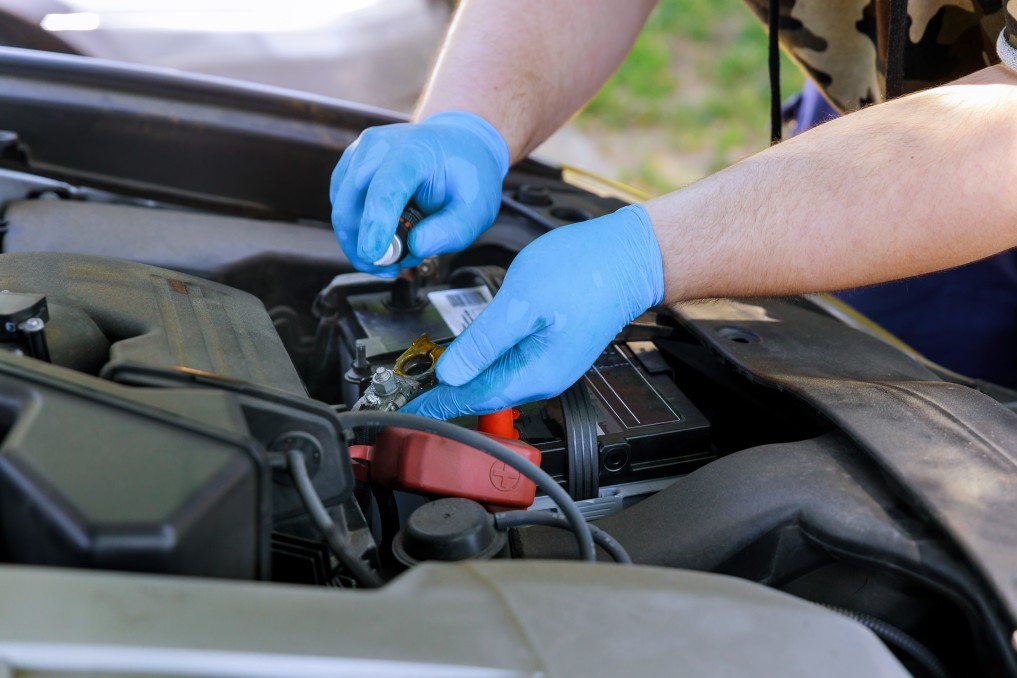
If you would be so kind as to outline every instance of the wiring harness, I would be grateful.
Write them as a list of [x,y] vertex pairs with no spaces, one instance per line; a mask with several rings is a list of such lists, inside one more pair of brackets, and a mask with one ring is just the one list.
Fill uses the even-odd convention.
[[[631,559],[620,544],[604,531],[588,524],[574,501],[555,480],[538,466],[488,437],[468,429],[444,422],[401,413],[373,411],[359,411],[337,415],[341,424],[346,431],[368,428],[398,427],[431,433],[472,447],[504,463],[530,480],[556,504],[560,514],[548,511],[510,511],[494,516],[494,525],[499,530],[536,525],[571,530],[576,537],[581,560],[596,561],[594,544],[598,545],[617,563],[632,563]],[[383,579],[355,553],[339,528],[332,519],[313,486],[303,454],[291,449],[279,463],[279,467],[285,466],[313,523],[335,556],[362,588],[377,588],[383,585]]]

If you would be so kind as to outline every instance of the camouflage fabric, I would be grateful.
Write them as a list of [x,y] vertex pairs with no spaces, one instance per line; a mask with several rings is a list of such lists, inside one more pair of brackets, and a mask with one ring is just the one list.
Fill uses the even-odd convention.
[[[786,53],[810,75],[832,103],[844,112],[884,100],[890,9],[890,0],[773,0],[780,2],[780,42]],[[903,89],[906,93],[945,83],[1000,61],[997,55],[997,40],[1003,28],[1007,26],[1005,41],[1017,50],[1017,0],[908,0],[909,28],[904,53]],[[745,0],[765,25],[768,11],[767,0]]]
[[1005,10],[1006,20],[1006,27],[1000,39],[1000,43],[998,46],[999,55],[1008,66],[1017,71],[1017,0],[1008,0]]

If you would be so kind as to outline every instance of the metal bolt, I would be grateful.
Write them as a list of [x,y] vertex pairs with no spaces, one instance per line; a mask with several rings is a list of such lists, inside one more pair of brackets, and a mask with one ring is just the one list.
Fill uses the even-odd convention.
[[357,339],[355,346],[355,353],[354,360],[345,374],[344,378],[348,383],[355,384],[362,388],[372,376],[370,368],[370,363],[366,356],[366,344],[363,340]]
[[372,382],[375,392],[381,396],[390,396],[398,391],[399,385],[395,379],[392,370],[382,367],[377,367],[372,378]]
[[423,277],[429,277],[435,274],[437,270],[437,257],[429,257],[422,260],[417,267],[419,274]]
[[366,367],[368,363],[366,356],[366,345],[364,341],[357,339],[355,345],[355,357],[353,363],[354,367]]
[[355,355],[352,364],[344,375],[344,379],[349,383],[354,384],[361,388],[371,379],[372,375],[369,362],[366,356],[366,342],[361,339],[357,339],[355,343]]
[[364,396],[365,403],[373,406],[377,406],[380,402],[380,398],[373,393],[369,393]]

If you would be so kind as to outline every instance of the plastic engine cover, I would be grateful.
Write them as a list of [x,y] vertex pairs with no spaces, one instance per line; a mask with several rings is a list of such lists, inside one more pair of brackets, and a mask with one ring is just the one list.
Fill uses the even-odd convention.
[[49,303],[51,318],[45,329],[55,363],[84,371],[81,355],[99,352],[98,360],[85,360],[99,369],[125,363],[199,371],[305,395],[305,390],[262,302],[248,293],[192,276],[142,264],[95,256],[54,253],[10,253],[0,255],[0,290],[45,295]]
[[6,562],[256,579],[267,575],[267,470],[256,442],[246,434],[235,400],[228,394],[212,390],[139,390],[122,386],[0,351],[0,549]]

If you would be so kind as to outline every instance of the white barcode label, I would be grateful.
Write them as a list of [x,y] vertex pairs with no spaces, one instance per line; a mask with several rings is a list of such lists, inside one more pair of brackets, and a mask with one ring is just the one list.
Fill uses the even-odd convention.
[[452,307],[459,308],[467,306],[486,305],[487,300],[483,294],[476,289],[469,289],[467,290],[462,290],[449,294],[446,298]]
[[455,336],[459,335],[479,314],[488,304],[491,300],[491,296],[486,286],[481,285],[476,287],[429,292],[427,297]]

